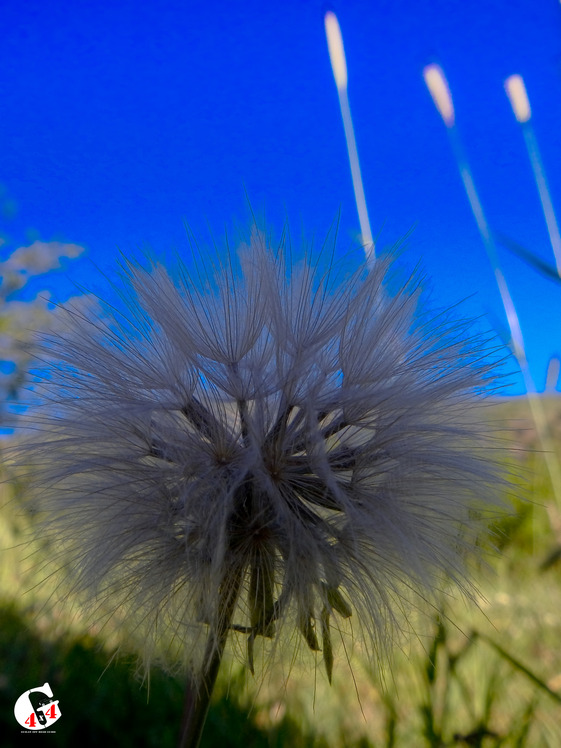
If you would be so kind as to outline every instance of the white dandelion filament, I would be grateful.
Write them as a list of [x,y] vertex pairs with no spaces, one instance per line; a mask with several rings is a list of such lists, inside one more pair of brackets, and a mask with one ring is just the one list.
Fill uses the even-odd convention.
[[372,236],[361,173],[359,160],[347,91],[347,69],[341,30],[336,16],[332,11],[328,11],[325,15],[324,21],[330,59],[338,94],[349,158],[354,192],[361,232],[361,239],[367,260],[371,263],[375,260],[375,247]]
[[121,295],[125,310],[108,305],[103,315],[66,307],[67,331],[42,339],[40,359],[45,370],[35,386],[38,405],[27,415],[31,432],[20,459],[33,467],[31,489],[45,517],[45,531],[67,554],[68,569],[96,610],[102,600],[108,611],[120,610],[143,642],[148,663],[164,642],[199,675],[199,689],[187,704],[184,743],[198,731],[227,640],[234,637],[246,642],[248,666],[253,669],[255,645],[296,631],[311,651],[322,652],[329,680],[333,664],[333,639],[348,618],[368,651],[377,653],[387,638],[387,626],[411,594],[430,597],[440,575],[462,581],[465,554],[475,550],[479,526],[471,509],[495,484],[495,468],[481,439],[479,403],[494,369],[486,340],[469,334],[469,326],[445,314],[433,319],[419,312],[419,283],[412,278],[392,296],[385,285],[389,262],[382,258],[338,282],[331,267],[320,273],[319,264],[289,266],[282,247],[273,252],[256,233],[239,260],[229,255],[209,274],[193,274],[180,262],[172,275],[155,261],[147,268],[128,261]]
[[548,185],[544,167],[534,130],[531,121],[531,109],[523,79],[520,75],[511,75],[505,82],[505,89],[511,104],[515,117],[521,126],[538,191],[546,223],[551,245],[554,253],[558,273],[561,278],[561,237]]

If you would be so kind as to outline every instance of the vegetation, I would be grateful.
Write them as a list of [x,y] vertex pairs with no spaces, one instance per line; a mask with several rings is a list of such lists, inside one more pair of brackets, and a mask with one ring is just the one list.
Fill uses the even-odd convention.
[[[507,507],[494,528],[494,548],[474,571],[475,595],[471,599],[452,588],[420,625],[415,611],[405,612],[422,634],[413,639],[406,630],[390,661],[373,671],[359,651],[353,651],[349,666],[343,650],[335,661],[332,686],[328,685],[320,655],[311,672],[298,662],[286,662],[257,681],[239,661],[224,661],[201,745],[205,746],[351,748],[476,746],[482,748],[558,747],[561,743],[561,519],[542,448],[526,398],[511,398],[490,407],[489,420],[501,426],[517,483],[514,512]],[[67,606],[49,605],[57,581],[49,577],[50,552],[38,537],[29,545],[28,536],[33,534],[33,517],[26,511],[23,485],[5,475],[0,502],[0,730],[2,747],[21,746],[20,730],[12,711],[19,695],[48,681],[59,703],[62,716],[47,739],[52,746],[176,746],[181,718],[184,680],[154,669],[145,681],[135,672],[133,655],[119,639],[110,621],[102,630],[89,628],[68,589]],[[25,339],[26,330],[57,322],[48,302],[38,294],[22,299],[29,279],[60,265],[60,258],[77,256],[81,247],[37,242],[10,254],[0,264],[0,335],[3,345],[0,408],[0,425],[9,423],[6,406],[22,385],[28,350],[14,342]],[[558,462],[561,458],[561,397],[541,398]]]
[[[286,679],[286,670],[271,670],[262,681],[255,680],[238,661],[224,663],[203,738],[202,746],[376,746],[479,746],[483,748],[561,745],[561,603],[561,564],[553,503],[546,470],[523,398],[494,405],[489,418],[503,423],[519,485],[516,511],[507,511],[494,529],[495,549],[474,573],[478,593],[475,601],[452,590],[421,628],[424,634],[414,641],[404,634],[401,650],[397,647],[391,663],[373,672],[356,651],[350,669],[343,658],[336,659],[331,688],[327,682],[320,658],[312,672],[294,662],[290,679]],[[49,739],[53,745],[175,746],[182,712],[183,680],[153,669],[148,684],[135,675],[130,655],[122,654],[112,659],[118,642],[110,625],[104,630],[85,634],[86,627],[75,611],[46,606],[53,587],[34,584],[44,576],[35,571],[49,551],[37,543],[33,556],[23,541],[33,522],[17,499],[17,488],[5,483],[4,490],[13,500],[4,502],[0,541],[5,551],[2,566],[0,620],[0,727],[4,747],[19,745],[20,729],[13,717],[13,706],[20,693],[48,681],[59,702],[62,715]],[[545,407],[556,442],[561,448],[557,427],[561,420],[561,402],[552,396]]]

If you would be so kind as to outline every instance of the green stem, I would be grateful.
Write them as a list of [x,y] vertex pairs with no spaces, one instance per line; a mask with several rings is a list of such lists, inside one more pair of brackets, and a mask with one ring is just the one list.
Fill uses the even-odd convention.
[[210,704],[211,699],[231,625],[233,615],[242,581],[242,573],[238,572],[233,581],[229,575],[229,584],[221,591],[219,611],[219,623],[217,632],[210,631],[207,641],[203,663],[203,669],[199,678],[189,677],[186,685],[180,739],[177,748],[197,748],[200,742]]
[[[209,708],[212,693],[219,670],[223,650],[212,641],[213,652],[207,669],[201,678],[201,683],[197,683],[197,679],[190,677],[186,685],[183,716],[180,740],[178,744],[179,748],[195,748],[199,745]],[[211,637],[207,644],[207,655]]]

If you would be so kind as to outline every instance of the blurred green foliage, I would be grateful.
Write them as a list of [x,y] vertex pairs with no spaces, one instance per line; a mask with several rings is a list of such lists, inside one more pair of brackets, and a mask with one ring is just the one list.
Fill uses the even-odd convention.
[[[418,641],[406,636],[390,664],[374,669],[355,651],[351,668],[336,658],[332,688],[325,678],[321,656],[311,671],[296,661],[283,668],[271,668],[267,678],[257,682],[239,662],[224,662],[203,737],[202,746],[260,747],[365,748],[471,746],[482,748],[528,748],[561,746],[561,563],[551,510],[552,498],[541,456],[533,450],[531,428],[523,400],[496,405],[492,417],[502,419],[508,432],[514,473],[518,476],[514,510],[506,510],[494,527],[495,551],[476,570],[477,599],[462,598],[453,587],[421,627]],[[149,686],[136,675],[133,656],[112,657],[120,641],[110,626],[93,639],[80,619],[72,624],[69,610],[44,607],[53,589],[47,585],[34,586],[44,573],[35,570],[47,550],[38,543],[30,559],[28,545],[17,546],[33,523],[15,497],[0,514],[0,539],[5,549],[0,586],[4,602],[0,606],[0,741],[3,747],[22,745],[23,736],[12,714],[18,695],[47,681],[59,700],[62,716],[47,739],[53,746],[176,746],[181,717],[184,685],[181,679],[152,668]],[[561,414],[561,401],[555,399],[547,407],[552,419]],[[6,499],[14,488],[4,484]]]
[[[109,655],[102,642],[87,635],[66,637],[52,642],[39,635],[32,618],[12,604],[6,604],[0,608],[0,735],[2,748],[16,748],[21,744],[21,733],[13,715],[14,704],[20,695],[30,688],[48,682],[59,704],[62,716],[52,727],[56,731],[49,735],[50,745],[92,747],[102,745],[128,747],[144,746],[157,748],[175,745],[181,717],[183,694],[183,681],[156,670],[151,674],[149,687],[135,678],[133,665],[124,659],[108,663]],[[297,747],[328,748],[327,740],[303,732],[294,718],[285,715],[271,731],[258,726],[250,717],[251,704],[237,698],[240,675],[228,684],[229,696],[220,691],[211,708],[202,745],[207,747],[237,745],[273,748],[289,745]]]
[[[525,399],[511,399],[490,408],[490,421],[500,423],[516,483],[514,507],[498,517],[493,528],[494,552],[475,569],[476,598],[462,597],[453,587],[418,628],[415,611],[410,612],[419,639],[405,636],[390,663],[374,668],[355,651],[350,665],[336,660],[331,688],[327,682],[320,656],[311,672],[296,661],[271,669],[262,681],[255,681],[241,663],[225,662],[215,691],[202,742],[202,747],[294,748],[443,748],[447,746],[490,748],[559,748],[561,742],[561,520],[557,515],[546,469]],[[153,667],[148,683],[136,676],[133,655],[113,656],[120,643],[116,626],[86,634],[86,624],[69,609],[48,605],[57,581],[42,582],[48,575],[49,550],[38,539],[30,545],[26,539],[34,526],[22,500],[25,484],[12,478],[0,485],[0,747],[15,747],[32,738],[22,734],[12,710],[21,693],[49,682],[63,714],[45,739],[53,746],[176,746],[180,727],[184,682]],[[0,256],[0,358],[5,363],[0,380],[0,425],[5,415],[5,403],[19,393],[27,360],[30,331],[54,323],[47,298],[21,296],[31,278],[60,265],[61,259],[79,255],[79,246],[37,242],[13,251],[6,249]],[[561,399],[552,397],[545,404],[553,440],[561,454]]]

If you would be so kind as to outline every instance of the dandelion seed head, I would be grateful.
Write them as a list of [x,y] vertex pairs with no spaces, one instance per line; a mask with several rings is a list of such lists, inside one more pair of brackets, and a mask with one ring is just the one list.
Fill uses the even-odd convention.
[[296,640],[322,656],[330,679],[333,662],[333,638],[348,622],[367,650],[379,654],[399,617],[411,610],[416,596],[429,599],[444,577],[463,583],[465,557],[476,550],[479,527],[473,508],[494,495],[497,469],[482,441],[480,397],[492,379],[495,361],[487,339],[470,334],[470,326],[447,313],[431,316],[419,310],[420,282],[415,276],[390,293],[387,280],[392,261],[382,258],[341,278],[333,266],[308,257],[294,264],[283,246],[272,249],[265,235],[255,232],[237,258],[229,252],[212,270],[195,272],[180,260],[172,273],[156,261],[124,263],[123,308],[108,305],[91,313],[67,306],[65,331],[42,338],[35,405],[27,417],[31,429],[19,459],[33,466],[31,492],[45,519],[44,528],[95,615],[115,610],[143,642],[145,660],[181,658],[191,669],[204,667],[203,642],[227,629],[242,646],[253,670],[255,641]]

